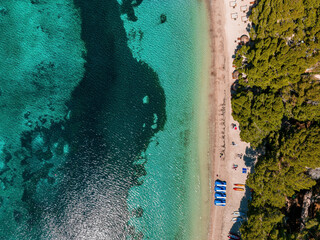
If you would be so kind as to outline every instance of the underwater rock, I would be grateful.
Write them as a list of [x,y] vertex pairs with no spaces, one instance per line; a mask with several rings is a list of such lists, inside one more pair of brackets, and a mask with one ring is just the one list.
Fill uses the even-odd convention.
[[56,180],[54,180],[56,179],[52,177],[48,177],[47,180],[49,184],[54,184]]
[[149,97],[147,94],[143,99],[143,104],[148,104],[149,102]]
[[143,208],[141,207],[139,207],[135,209],[134,208],[133,212],[132,212],[135,217],[142,217],[143,215]]
[[13,215],[14,213],[14,218],[17,223],[21,223],[23,216],[24,215],[20,212],[16,210],[14,210]]
[[157,130],[158,124],[157,126],[158,117],[156,113],[154,113],[153,116],[153,125],[150,127],[155,130],[156,128]]
[[1,175],[6,172],[10,170],[10,169],[5,163],[1,162],[0,163],[0,175]]
[[38,150],[34,153],[35,155],[40,161],[47,160],[51,159],[53,156],[53,154],[49,148],[48,149],[44,150],[46,149],[42,150]]
[[0,189],[5,190],[6,190],[6,187],[4,181],[0,179]]
[[28,119],[31,113],[29,112],[31,111],[27,111],[24,115],[24,118],[27,119]]
[[165,23],[167,20],[167,18],[165,14],[161,14],[160,18],[161,22],[161,23]]
[[66,143],[63,147],[63,150],[64,154],[68,154],[70,150],[69,147],[68,143],[67,145]]
[[8,150],[4,149],[3,152],[5,155],[5,163],[7,163],[12,159],[12,155]]
[[39,4],[41,2],[38,0],[31,0],[31,2],[30,0],[31,4]]
[[19,150],[14,152],[14,154],[15,158],[19,160],[20,163],[22,159],[23,161],[26,157],[30,157],[30,152],[25,149],[26,148],[22,148]]
[[0,15],[5,16],[8,12],[6,8],[5,7],[1,7],[0,5]]

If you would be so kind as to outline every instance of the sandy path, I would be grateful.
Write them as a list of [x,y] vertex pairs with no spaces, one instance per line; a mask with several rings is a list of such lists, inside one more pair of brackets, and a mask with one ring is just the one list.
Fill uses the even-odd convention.
[[[239,222],[235,225],[231,220],[233,216],[232,213],[239,210],[246,211],[246,201],[242,202],[240,207],[240,203],[246,192],[238,192],[233,190],[233,184],[237,183],[244,184],[248,174],[242,173],[242,168],[246,167],[242,158],[237,157],[237,154],[246,154],[246,150],[249,146],[245,143],[240,141],[239,130],[235,130],[230,125],[234,123],[238,125],[233,119],[231,115],[231,97],[230,88],[233,82],[232,75],[233,70],[232,63],[232,56],[238,44],[237,38],[247,33],[246,28],[248,24],[242,21],[242,16],[246,16],[246,12],[241,11],[241,6],[247,5],[248,10],[250,5],[248,0],[237,0],[235,8],[230,7],[230,0],[209,0],[207,1],[210,12],[211,26],[210,25],[212,63],[210,81],[210,97],[209,101],[210,111],[210,133],[211,181],[211,212],[209,234],[209,239],[214,240],[226,239],[231,229],[236,233],[239,227]],[[227,206],[223,207],[214,206],[214,181],[217,179],[227,181]],[[231,13],[238,13],[238,18],[235,20],[231,19]],[[232,169],[233,164],[238,164],[238,170]],[[235,147],[232,142],[237,143]]]

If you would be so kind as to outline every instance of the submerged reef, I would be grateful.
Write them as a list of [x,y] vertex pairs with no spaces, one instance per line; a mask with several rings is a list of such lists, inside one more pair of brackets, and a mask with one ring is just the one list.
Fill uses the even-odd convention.
[[60,183],[63,177],[62,169],[68,155],[68,144],[64,124],[62,123],[53,123],[50,128],[40,127],[36,127],[33,131],[24,132],[21,138],[21,146],[19,150],[15,150],[13,156],[5,150],[6,157],[4,162],[2,162],[0,173],[0,221],[7,224],[0,224],[0,239],[28,239],[21,236],[25,236],[25,231],[30,232],[29,227],[34,231],[38,231],[40,227],[38,223],[42,212],[55,201],[58,189],[58,183]]
[[1,34],[0,45],[0,115],[1,119],[0,132],[0,139],[4,140],[8,148],[10,144],[16,144],[22,131],[32,130],[37,125],[50,126],[51,121],[62,119],[66,113],[65,102],[69,99],[71,92],[81,79],[84,73],[84,60],[85,48],[81,36],[79,13],[74,7],[71,0],[46,1],[39,0],[35,1],[19,0],[21,1],[7,1],[0,3],[0,30]]
[[[28,189],[36,188],[39,183],[51,185],[56,181],[53,177],[45,177],[55,165],[52,160],[59,151],[60,143],[47,143],[43,138],[43,131],[52,127],[54,123],[62,120],[67,114],[65,103],[69,100],[71,93],[83,77],[86,50],[81,37],[81,32],[79,12],[74,6],[72,0],[45,1],[41,0],[21,0],[17,1],[0,1],[0,30],[1,34],[0,47],[0,137],[0,239],[11,239],[9,236],[20,231],[25,221],[29,221],[28,215],[27,200]],[[15,235],[16,239],[23,239]]]

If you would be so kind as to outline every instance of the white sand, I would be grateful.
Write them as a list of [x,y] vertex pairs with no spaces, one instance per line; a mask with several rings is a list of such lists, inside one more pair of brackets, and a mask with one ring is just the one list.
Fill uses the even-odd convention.
[[[240,10],[241,6],[247,5],[248,10],[250,5],[248,0],[236,1],[237,4],[235,8],[230,7],[230,0],[208,0],[208,6],[210,10],[211,26],[210,32],[211,36],[212,66],[210,85],[209,104],[211,108],[210,119],[210,134],[211,180],[211,219],[209,233],[209,239],[216,240],[226,239],[229,232],[234,224],[231,220],[233,216],[232,213],[239,210],[246,211],[246,206],[240,209],[240,203],[246,192],[238,192],[233,190],[233,184],[237,183],[244,184],[248,174],[242,174],[242,168],[246,167],[243,160],[235,156],[242,153],[245,156],[245,150],[249,145],[240,141],[239,130],[232,129],[231,124],[236,123],[231,116],[231,97],[230,88],[233,82],[232,75],[234,69],[232,66],[232,57],[239,41],[238,39],[244,34],[248,34],[246,30],[248,23],[243,23],[241,17],[247,15]],[[219,206],[214,206],[214,181],[217,179],[227,181],[227,206],[223,207]],[[238,14],[237,20],[230,19],[233,12]],[[232,169],[233,164],[238,164],[238,170]],[[235,142],[238,146],[233,146],[231,142]],[[237,228],[241,225],[237,224]],[[219,156],[223,153],[222,157]]]

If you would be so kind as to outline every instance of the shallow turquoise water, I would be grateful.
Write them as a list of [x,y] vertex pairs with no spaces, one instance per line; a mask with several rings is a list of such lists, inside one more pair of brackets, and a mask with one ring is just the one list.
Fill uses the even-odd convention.
[[[142,233],[145,239],[187,239],[190,235],[192,211],[199,206],[200,200],[199,196],[200,186],[197,152],[196,118],[198,113],[196,107],[195,109],[199,82],[198,77],[198,61],[199,55],[196,51],[198,42],[195,32],[200,23],[197,14],[202,13],[198,1],[179,0],[175,1],[167,1],[145,0],[141,5],[135,8],[135,13],[138,21],[129,21],[124,14],[122,17],[129,39],[128,43],[136,59],[147,63],[158,74],[161,85],[164,89],[166,100],[166,110],[167,120],[163,130],[158,132],[151,141],[146,151],[142,155],[137,164],[144,163],[147,175],[140,178],[143,184],[132,188],[129,193],[128,202],[130,210],[142,208],[143,212],[142,217],[132,217],[129,223],[136,228],[136,232]],[[166,14],[167,22],[161,24],[160,18],[161,14]],[[154,100],[150,98],[150,103]]]

